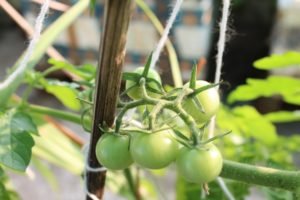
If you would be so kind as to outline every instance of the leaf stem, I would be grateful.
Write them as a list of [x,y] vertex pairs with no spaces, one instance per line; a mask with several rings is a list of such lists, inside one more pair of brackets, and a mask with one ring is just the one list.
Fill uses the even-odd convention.
[[30,104],[25,107],[29,112],[32,112],[38,114],[47,115],[58,118],[64,120],[72,122],[77,124],[81,124],[81,116],[78,114],[73,113],[65,111],[63,111],[56,109],[51,108],[37,105]]

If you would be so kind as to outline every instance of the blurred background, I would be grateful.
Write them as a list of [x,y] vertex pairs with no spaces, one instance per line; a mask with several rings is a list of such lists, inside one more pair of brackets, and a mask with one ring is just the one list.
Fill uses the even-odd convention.
[[[253,67],[253,62],[274,53],[283,53],[291,50],[300,52],[300,19],[299,15],[300,5],[300,0],[263,0],[259,1],[247,0],[232,0],[231,16],[229,22],[229,29],[223,67],[222,78],[227,84],[222,88],[224,104],[228,94],[240,85],[245,84],[247,78],[265,78],[269,75],[281,75],[300,78],[300,68],[293,66],[284,69],[268,70],[259,70]],[[178,57],[181,73],[184,81],[188,80],[192,66],[197,63],[199,71],[199,78],[213,82],[215,70],[216,43],[218,38],[218,24],[220,16],[221,0],[185,0],[178,17],[169,37]],[[7,71],[15,62],[28,45],[28,33],[32,28],[42,0],[0,0],[0,80],[4,79]],[[102,29],[104,3],[99,0],[92,15],[88,10],[60,35],[53,45],[59,54],[75,65],[90,64],[97,65],[98,51]],[[84,199],[84,193],[81,180],[77,177],[82,166],[80,165],[78,171],[68,172],[63,167],[44,162],[44,166],[54,173],[55,183],[49,185],[45,179],[35,167],[30,167],[26,175],[10,173],[12,185],[18,191],[21,198],[25,200],[38,199],[50,200],[55,199],[69,200]],[[143,7],[143,3],[148,6],[163,25],[169,17],[171,0],[140,0],[134,11],[128,34],[125,71],[129,71],[144,64],[147,57],[154,48],[160,37],[159,31]],[[299,109],[299,105],[290,104],[275,96],[271,98],[262,97],[246,103],[252,105],[262,114],[280,110],[294,111]],[[47,17],[45,25],[47,27],[72,5],[78,1],[74,0],[62,0],[60,1],[52,1],[51,9]],[[169,51],[163,50],[157,68],[163,79],[164,84],[174,85],[170,68]],[[59,101],[43,91],[36,90],[30,98],[30,102],[60,108],[64,108]],[[165,199],[174,199],[174,178],[172,170],[159,180],[163,188]],[[299,133],[300,125],[298,121],[275,125],[280,134],[287,135]],[[62,126],[79,135],[84,141],[88,141],[88,135],[84,133],[83,128],[69,123],[61,122]],[[264,199],[256,189],[251,190],[247,199]],[[49,54],[38,65],[37,70],[43,70],[50,66],[47,62]],[[57,79],[68,81],[69,77],[62,73],[55,73],[50,75]],[[105,199],[119,199],[111,192],[107,192]],[[19,20],[20,24],[15,20]]]

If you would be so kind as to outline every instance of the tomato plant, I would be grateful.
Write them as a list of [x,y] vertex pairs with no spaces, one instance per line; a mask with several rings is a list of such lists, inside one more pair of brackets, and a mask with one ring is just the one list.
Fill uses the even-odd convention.
[[[260,167],[223,160],[222,156],[227,159],[285,169],[297,169],[294,164],[292,154],[299,151],[300,139],[296,135],[291,138],[278,136],[276,128],[273,123],[295,121],[299,120],[299,113],[286,111],[262,115],[250,106],[242,106],[231,108],[223,106],[219,110],[220,98],[214,86],[203,80],[196,80],[196,72],[184,87],[178,85],[165,93],[158,72],[149,68],[149,63],[133,72],[123,73],[123,80],[127,82],[125,92],[132,100],[124,102],[118,90],[120,77],[113,76],[121,74],[121,62],[114,62],[122,60],[123,51],[114,41],[124,41],[124,32],[120,33],[121,39],[110,38],[102,44],[109,46],[109,58],[101,54],[107,61],[101,63],[101,77],[96,77],[97,72],[96,67],[89,65],[75,66],[64,61],[49,60],[50,67],[42,72],[33,69],[48,47],[67,25],[88,6],[88,1],[82,0],[62,18],[57,23],[60,28],[52,26],[44,32],[41,38],[46,42],[40,41],[26,65],[9,77],[6,82],[0,84],[0,142],[0,199],[15,199],[10,189],[5,172],[7,168],[24,172],[31,163],[53,184],[51,173],[43,163],[44,159],[81,177],[83,173],[89,178],[93,177],[95,181],[86,180],[88,192],[102,196],[99,191],[93,191],[100,185],[88,185],[105,181],[103,169],[100,174],[88,169],[101,164],[109,170],[107,181],[110,188],[130,199],[140,191],[155,191],[150,181],[146,182],[143,173],[144,168],[155,169],[164,168],[176,161],[178,171],[189,183],[178,178],[176,182],[178,190],[176,199],[184,199],[192,193],[200,191],[201,185],[206,186],[208,182],[212,193],[207,199],[224,199],[224,184],[218,184],[217,176],[244,182],[243,188],[236,182],[226,180],[226,183],[238,199],[243,199],[249,190],[248,183],[280,188],[280,191],[264,188],[271,199],[292,199],[292,192],[295,199],[299,199],[300,191],[299,172]],[[299,80],[289,77],[271,76],[265,80],[249,79],[246,85],[241,86],[229,96],[228,102],[249,101],[261,96],[282,95],[283,101],[299,106]],[[49,119],[43,119],[44,115],[83,125],[88,132],[93,125],[91,144],[96,144],[96,151],[90,152],[87,161],[93,161],[91,166],[85,166],[79,147],[83,145],[83,141],[78,139]],[[73,112],[31,104],[28,97],[33,88],[42,89],[56,97],[64,106]],[[285,55],[267,58],[255,64],[258,68],[265,69],[278,68],[279,62],[285,65],[299,64],[299,53],[293,52]],[[209,139],[206,126],[219,109],[216,131],[227,131],[232,130],[232,134],[221,140],[221,134]],[[67,82],[46,77],[51,73],[62,69],[77,77],[73,81]],[[27,87],[21,99],[11,97],[21,83],[25,83]],[[128,8],[121,11],[116,9],[117,16],[123,18],[120,13],[128,12]],[[123,32],[126,25],[117,20]],[[131,108],[141,112],[127,113]],[[126,1],[114,3],[117,7]],[[102,53],[105,54],[107,48],[103,47]],[[107,65],[109,59],[113,65]],[[210,142],[219,146],[220,150]],[[131,165],[135,162],[139,167]],[[280,196],[283,189],[287,190]],[[125,115],[128,120],[122,120]],[[115,112],[117,116],[114,124]],[[145,186],[151,186],[144,190]],[[186,193],[190,194],[182,198]],[[16,64],[15,69],[20,65]]]
[[212,144],[207,144],[203,146],[192,147],[194,148],[183,147],[180,151],[176,162],[177,164],[178,170],[183,176],[187,181],[201,184],[210,182],[214,180],[220,173],[222,168],[223,162],[222,156],[216,146]]
[[174,134],[169,130],[164,130],[153,133],[145,133],[140,134],[132,141],[130,149],[131,154],[134,161],[138,164],[144,167],[151,169],[158,169],[163,168],[167,166],[174,161],[177,155],[178,151],[178,145],[177,141],[173,138],[172,134]]
[[109,133],[105,133],[97,143],[96,148],[96,155],[99,162],[104,166],[109,169],[114,170],[119,170],[124,169],[130,166],[133,162],[129,150],[130,141],[130,137],[127,135],[120,135]]

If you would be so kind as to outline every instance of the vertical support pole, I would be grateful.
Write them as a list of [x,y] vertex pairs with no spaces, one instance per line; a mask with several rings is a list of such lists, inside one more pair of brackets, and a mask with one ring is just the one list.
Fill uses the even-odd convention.
[[[109,126],[113,125],[120,87],[122,68],[124,63],[126,38],[132,9],[132,0],[105,0],[104,21],[104,30],[99,52],[99,62],[97,72],[95,87],[94,105],[93,112],[94,114],[92,132],[89,151],[88,162],[91,167],[96,168],[102,165],[96,160],[95,150],[96,144],[102,133],[97,125],[105,123]],[[105,172],[87,172],[87,187],[90,193],[94,194],[100,199],[102,199],[104,189],[106,174]],[[88,200],[92,198],[87,197]]]

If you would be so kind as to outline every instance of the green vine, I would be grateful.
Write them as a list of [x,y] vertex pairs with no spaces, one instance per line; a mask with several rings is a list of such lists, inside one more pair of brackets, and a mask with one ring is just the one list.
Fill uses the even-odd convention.
[[254,166],[252,165],[239,163],[231,161],[224,161],[223,168],[221,174],[222,177],[239,181],[263,186],[279,188],[288,190],[297,193],[299,196],[300,182],[300,171],[291,171],[275,169],[271,168]]

